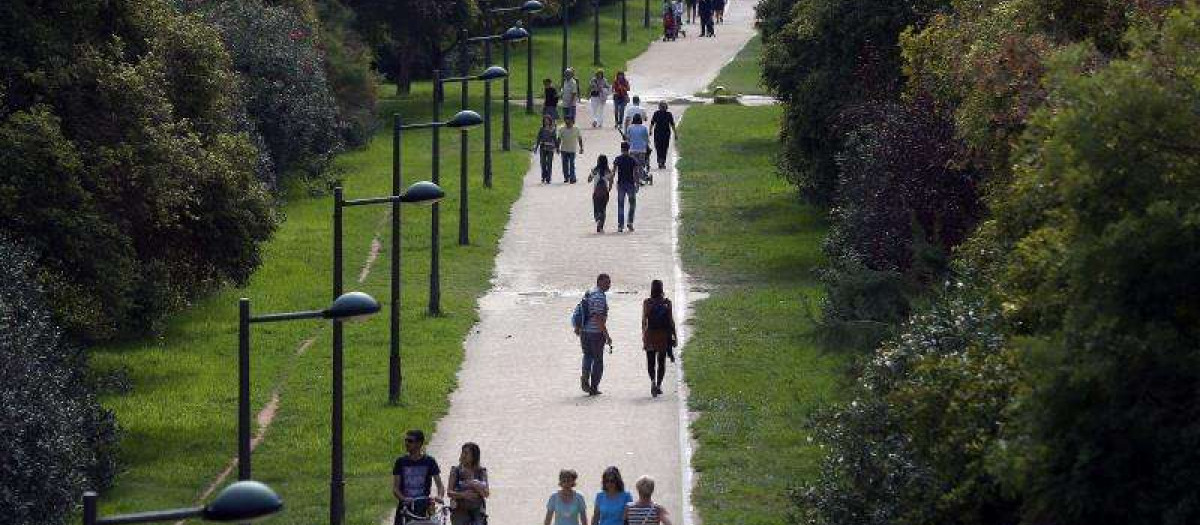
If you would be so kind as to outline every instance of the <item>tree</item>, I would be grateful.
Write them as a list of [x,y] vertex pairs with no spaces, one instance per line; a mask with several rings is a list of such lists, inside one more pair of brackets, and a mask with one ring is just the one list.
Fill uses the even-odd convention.
[[54,525],[63,523],[75,507],[83,490],[104,488],[110,483],[115,470],[116,425],[112,413],[100,407],[91,383],[86,376],[86,355],[78,348],[67,343],[63,333],[54,323],[43,301],[42,292],[33,277],[35,266],[32,255],[6,238],[0,239],[0,323],[0,408],[0,492],[0,513],[8,525]]
[[457,39],[459,28],[469,27],[476,18],[477,8],[474,0],[355,0],[346,3],[357,11],[361,32],[376,46],[379,66],[387,78],[395,82],[399,93],[408,93],[413,79],[420,78],[442,63],[446,52]]
[[0,93],[0,229],[36,253],[38,281],[44,286],[55,317],[72,336],[90,342],[151,330],[166,314],[225,281],[244,282],[259,262],[259,245],[275,227],[269,195],[255,177],[258,153],[236,120],[240,106],[235,77],[218,35],[208,26],[158,0],[110,2],[5,2],[0,20]]

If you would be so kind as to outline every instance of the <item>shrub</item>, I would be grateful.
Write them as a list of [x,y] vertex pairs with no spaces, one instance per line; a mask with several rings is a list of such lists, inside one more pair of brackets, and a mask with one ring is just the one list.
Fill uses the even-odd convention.
[[5,238],[0,239],[0,323],[0,443],[0,510],[5,523],[13,525],[52,525],[62,523],[74,508],[83,490],[105,488],[111,480],[115,470],[114,453],[117,430],[112,414],[100,407],[86,373],[86,356],[80,349],[67,343],[62,332],[51,319],[33,275],[35,267],[32,255]]

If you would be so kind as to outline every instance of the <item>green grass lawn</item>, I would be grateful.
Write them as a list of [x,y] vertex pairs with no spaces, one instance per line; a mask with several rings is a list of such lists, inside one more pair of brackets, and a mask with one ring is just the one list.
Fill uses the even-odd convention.
[[776,174],[772,159],[778,151],[777,130],[782,108],[711,105],[690,108],[682,119],[680,149],[683,259],[688,273],[712,295],[696,304],[684,365],[690,390],[690,408],[700,413],[691,430],[700,444],[692,463],[699,475],[693,499],[705,524],[784,524],[791,504],[787,490],[814,476],[821,452],[807,440],[806,419],[812,410],[837,398],[849,361],[845,353],[827,352],[814,341],[812,315],[822,290],[812,271],[822,262],[821,244],[827,230],[818,210],[800,203],[792,186]]
[[717,79],[713,81],[702,95],[711,95],[713,87],[724,86],[729,94],[763,95],[768,93],[761,84],[761,72],[760,59],[762,52],[762,44],[761,35],[755,35],[730,63],[723,68]]
[[[514,152],[500,153],[500,105],[494,110],[495,184],[491,191],[481,188],[482,130],[471,132],[471,246],[458,247],[458,132],[442,131],[441,182],[450,197],[441,205],[442,305],[445,315],[434,319],[425,314],[429,271],[430,209],[406,208],[403,213],[403,327],[404,397],[401,406],[387,406],[388,220],[383,207],[351,208],[346,210],[346,289],[367,291],[385,303],[385,311],[365,323],[346,325],[345,397],[347,500],[347,524],[374,524],[393,504],[389,489],[391,462],[401,449],[401,433],[408,428],[430,429],[445,409],[462,356],[462,342],[477,319],[476,299],[488,289],[497,246],[530,159],[523,147],[530,143],[539,120],[514,106]],[[250,297],[255,313],[323,308],[331,297],[331,196],[311,197],[295,191],[281,211],[287,219],[264,248],[264,262],[244,289],[224,289],[172,317],[163,333],[156,338],[93,349],[91,362],[101,374],[119,370],[130,377],[131,392],[105,395],[102,403],[115,411],[124,433],[120,452],[122,467],[114,488],[101,495],[104,514],[190,505],[236,453],[237,298]],[[330,369],[330,331],[327,323],[304,321],[254,326],[253,333],[253,401],[255,414],[277,389],[282,399],[277,417],[253,457],[255,477],[279,490],[288,510],[271,523],[308,525],[325,521],[328,509]],[[339,156],[334,165],[349,198],[381,196],[390,192],[390,126],[385,125],[366,148]],[[657,33],[631,24],[629,44],[618,45],[616,6],[605,8],[603,60],[619,67],[644,50]],[[416,131],[403,135],[405,183],[430,178],[430,132]],[[408,123],[430,118],[429,83],[417,83],[409,96],[381,100],[380,115],[400,112]],[[536,75],[558,77],[560,33],[544,30],[536,34]],[[573,64],[591,63],[590,18],[576,25],[570,47]],[[367,279],[359,285],[357,278],[376,234],[385,246]],[[448,86],[446,117],[457,109],[458,91]],[[524,71],[524,49],[513,66],[514,73]],[[514,99],[523,93],[523,73],[513,87]],[[296,350],[311,337],[315,341],[303,353]]]

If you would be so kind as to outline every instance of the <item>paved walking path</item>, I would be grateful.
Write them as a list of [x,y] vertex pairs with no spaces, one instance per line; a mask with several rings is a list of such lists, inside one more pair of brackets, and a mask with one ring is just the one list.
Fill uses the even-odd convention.
[[[651,398],[640,339],[641,300],[647,296],[651,279],[663,279],[668,295],[676,299],[677,319],[686,318],[686,293],[676,247],[674,148],[668,170],[656,170],[654,186],[643,187],[637,198],[636,233],[616,233],[616,191],[610,200],[607,233],[595,234],[587,175],[600,153],[616,158],[620,137],[611,125],[612,104],[606,106],[605,128],[593,130],[586,106],[580,104],[578,114],[587,152],[578,158],[578,184],[564,186],[557,157],[553,185],[542,185],[536,159],[523,180],[523,193],[514,206],[498,259],[492,290],[480,301],[481,320],[466,342],[466,354],[448,415],[439,422],[429,450],[446,472],[457,460],[462,442],[473,441],[481,445],[483,463],[489,470],[492,494],[488,504],[491,525],[522,525],[542,522],[548,496],[557,488],[558,469],[573,468],[581,474],[577,489],[586,497],[590,511],[603,468],[616,464],[624,473],[630,492],[635,478],[645,473],[657,479],[656,498],[674,514],[676,524],[693,524],[688,500],[687,439],[681,432],[685,412],[678,367],[669,368],[662,397]],[[753,34],[753,1],[733,0],[715,38],[697,38],[699,26],[687,26],[689,37],[676,42],[658,42],[630,64],[629,75],[634,93],[652,101],[690,95],[705,88]],[[605,355],[605,373],[600,396],[588,397],[579,388],[581,350],[569,324],[570,310],[602,271],[612,275],[609,324],[616,351]],[[577,67],[584,82],[590,76],[588,67]],[[686,106],[672,107],[678,120]]]

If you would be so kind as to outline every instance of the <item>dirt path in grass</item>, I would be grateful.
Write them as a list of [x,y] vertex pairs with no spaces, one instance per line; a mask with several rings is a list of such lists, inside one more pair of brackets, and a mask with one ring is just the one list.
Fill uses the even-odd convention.
[[[656,498],[683,524],[695,523],[689,499],[691,480],[685,397],[678,365],[669,368],[662,397],[652,398],[640,341],[641,300],[648,295],[651,279],[662,279],[677,308],[676,319],[686,319],[689,297],[677,250],[678,206],[673,146],[667,169],[655,171],[655,185],[643,187],[637,197],[636,233],[616,233],[616,191],[609,204],[607,233],[596,234],[592,219],[591,188],[584,182],[599,153],[616,158],[620,137],[612,126],[611,103],[602,129],[592,129],[587,106],[577,108],[587,150],[578,160],[578,185],[563,184],[557,158],[553,185],[542,185],[536,159],[523,180],[523,194],[514,206],[498,259],[492,290],[479,301],[481,320],[465,342],[466,354],[448,414],[439,422],[429,449],[446,474],[457,460],[462,442],[473,441],[481,446],[484,466],[488,467],[492,493],[487,508],[492,525],[540,523],[560,469],[575,469],[580,475],[578,488],[591,506],[603,468],[614,464],[623,471],[629,491],[638,475],[650,475],[657,480]],[[753,1],[733,0],[715,38],[697,38],[699,26],[687,25],[688,37],[676,42],[657,42],[630,64],[630,83],[652,113],[655,101],[686,97],[705,88],[753,35]],[[581,348],[568,323],[570,311],[600,271],[612,274],[609,324],[616,351],[606,355],[602,395],[589,398],[579,388]],[[680,119],[687,106],[674,106],[671,111]],[[577,68],[586,79],[590,67]]]

